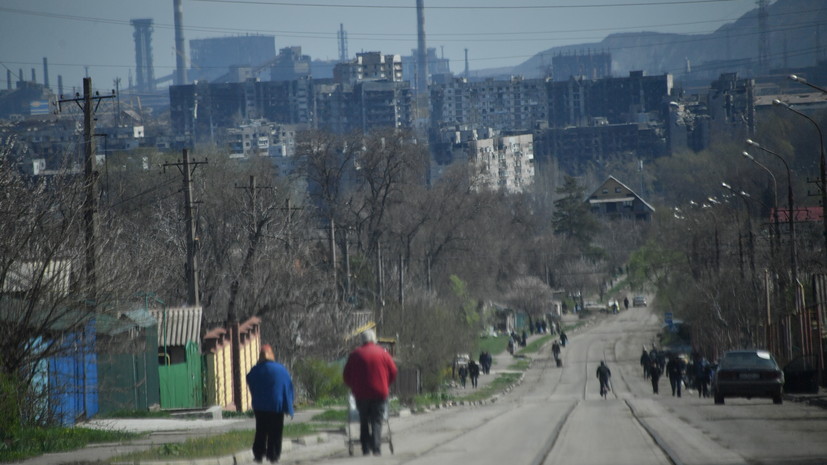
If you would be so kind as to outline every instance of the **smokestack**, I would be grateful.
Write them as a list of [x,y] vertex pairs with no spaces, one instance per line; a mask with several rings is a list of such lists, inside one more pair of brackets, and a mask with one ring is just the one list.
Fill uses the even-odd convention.
[[425,35],[424,0],[416,0],[417,20],[418,42],[417,76],[416,80],[417,86],[417,94],[427,93],[428,76],[427,61],[427,53]]
[[58,95],[61,96],[62,96],[64,92],[63,89],[63,82],[62,75],[58,75]]
[[31,79],[32,83],[36,83],[36,72],[35,68],[31,68]]
[[18,78],[18,82],[19,82],[21,86],[24,81],[23,76],[23,72],[22,68],[19,68]]
[[469,69],[468,52],[468,48],[466,48],[464,49],[465,55],[465,69],[464,74],[467,79],[469,76]]
[[10,69],[7,69],[7,88],[8,90],[12,90],[12,73]]
[[130,21],[134,28],[133,39],[134,37],[137,80],[137,87],[139,91],[155,91],[154,68],[153,70],[151,40],[153,20],[151,19],[134,19]]
[[182,18],[183,14],[183,0],[173,0],[174,6],[175,49],[176,57],[176,72],[175,85],[183,85],[187,84],[186,65],[186,57],[185,42],[183,32],[183,22]]
[[47,58],[43,56],[43,73],[44,87],[49,88],[49,82],[48,67]]
[[344,31],[343,27],[343,23],[340,23],[340,29],[338,33],[339,47],[339,62],[343,63],[347,62],[348,58],[347,41],[347,35],[346,31]]

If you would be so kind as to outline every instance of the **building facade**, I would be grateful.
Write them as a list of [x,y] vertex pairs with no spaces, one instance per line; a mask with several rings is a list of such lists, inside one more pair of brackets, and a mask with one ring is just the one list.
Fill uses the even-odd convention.
[[499,190],[511,193],[517,193],[522,192],[533,183],[534,171],[533,138],[531,134],[521,134],[496,137],[469,141],[467,146],[468,160],[474,185],[479,189]]

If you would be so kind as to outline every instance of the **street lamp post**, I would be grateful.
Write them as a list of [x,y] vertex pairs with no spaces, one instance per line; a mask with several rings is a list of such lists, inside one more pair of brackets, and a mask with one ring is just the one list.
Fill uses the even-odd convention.
[[[787,162],[782,156],[747,138],[746,143],[778,158],[784,165],[787,173],[788,189],[787,195],[788,199],[788,223],[790,231],[791,250],[790,254],[791,264],[791,270],[793,282],[797,281],[797,257],[795,219],[794,213],[795,209],[794,204],[794,197],[791,176],[791,172]],[[771,175],[775,185],[775,178],[772,172],[766,166],[759,162],[748,152],[744,151],[742,155],[757,165],[761,167]],[[776,203],[774,219],[775,223],[778,228],[778,211]]]
[[[790,251],[791,281],[793,286],[796,286],[797,278],[797,243],[796,239],[794,210],[795,211],[791,174],[788,163],[781,155],[766,148],[751,139],[746,139],[746,143],[778,158],[783,163],[786,170],[788,186],[787,198],[788,204],[788,222],[790,233]],[[768,172],[773,178],[774,183],[776,178],[767,167],[760,163],[752,156],[748,152],[744,151],[742,155]],[[768,299],[767,320],[767,331],[768,345],[772,345],[771,334],[771,315]],[[778,210],[776,204],[774,218],[778,237],[780,240],[780,232],[778,228]]]
[[730,185],[722,181],[721,185],[732,193],[741,198],[744,202],[746,210],[746,219],[748,236],[747,236],[749,252],[750,268],[754,277],[755,269],[755,251],[754,240],[752,230],[750,210],[749,199],[751,198],[750,194],[741,190],[739,191],[735,189]]
[[817,131],[819,136],[820,164],[820,185],[823,223],[825,247],[825,253],[827,256],[827,214],[824,213],[827,209],[827,160],[825,160],[825,156],[824,141],[822,131],[818,123],[809,116],[797,110],[787,103],[783,102],[778,99],[774,99],[773,104],[783,107],[805,118],[813,124]]
[[796,75],[792,73],[788,78],[796,82],[803,84],[821,92],[827,94],[827,89],[821,87],[816,85],[809,82],[804,78]]
[[[825,253],[827,256],[827,214],[824,213],[827,211],[827,160],[825,160],[825,154],[823,134],[819,124],[809,116],[804,113],[797,110],[787,103],[783,102],[778,99],[774,99],[773,104],[783,107],[806,119],[813,124],[817,131],[819,136],[820,164],[820,183],[825,249]],[[809,311],[801,305],[797,305],[799,311],[799,319],[801,343],[801,349],[803,354],[807,354],[812,353],[811,338],[811,334],[809,329]],[[803,294],[799,297],[797,292],[797,300],[803,303]],[[800,289],[800,283],[796,283]]]
[[[822,201],[822,208],[827,210],[827,162],[825,162],[824,145],[823,138],[820,127],[811,119],[809,120],[815,125],[818,130],[821,144],[820,149],[821,157],[820,174]],[[818,376],[819,380],[823,380],[822,373],[824,366],[824,362],[823,338],[821,335],[823,330],[822,311],[817,309],[818,333],[818,355],[819,359],[818,368]],[[822,93],[827,94],[827,89],[808,82],[807,80],[794,74],[788,77],[794,81],[801,83]],[[822,214],[824,222],[824,227],[825,243],[827,248],[827,215],[823,209]],[[787,105],[791,110],[793,109]]]

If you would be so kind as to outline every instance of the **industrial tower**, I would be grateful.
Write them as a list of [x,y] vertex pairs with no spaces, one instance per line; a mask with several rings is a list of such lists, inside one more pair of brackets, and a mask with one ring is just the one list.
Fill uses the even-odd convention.
[[339,49],[339,62],[344,63],[348,61],[348,55],[347,32],[343,29],[343,25],[344,24],[340,23],[340,29],[337,34]]
[[758,61],[759,73],[766,74],[769,72],[769,46],[768,11],[767,11],[769,0],[758,0],[757,3],[759,7],[758,17],[759,39],[759,54]]
[[152,57],[151,36],[153,29],[153,19],[132,19],[130,22],[134,28],[133,39],[134,37],[136,67],[137,89],[141,92],[155,91],[155,84],[154,71]]

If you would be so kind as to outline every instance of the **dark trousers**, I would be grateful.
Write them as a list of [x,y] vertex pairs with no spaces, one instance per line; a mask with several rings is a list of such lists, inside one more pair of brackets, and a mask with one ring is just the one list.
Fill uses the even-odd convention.
[[653,388],[653,392],[654,394],[658,394],[658,387],[659,377],[652,376],[651,379],[652,386]]
[[258,411],[254,411],[256,423],[256,428],[253,446],[253,454],[256,461],[261,461],[265,456],[269,462],[275,462],[279,460],[282,449],[282,439],[284,420],[284,413],[280,412]]
[[473,376],[472,374],[471,379],[472,387],[475,388],[477,388],[478,384],[478,376]]
[[356,404],[360,419],[360,440],[362,447],[363,454],[367,454],[371,452],[375,454],[379,454],[381,450],[382,426],[382,422],[384,418],[384,412],[385,400],[370,399],[362,400],[357,399]]
[[671,376],[670,379],[669,377],[672,390],[672,394],[673,396],[677,394],[678,397],[681,397],[681,377],[679,376]]

